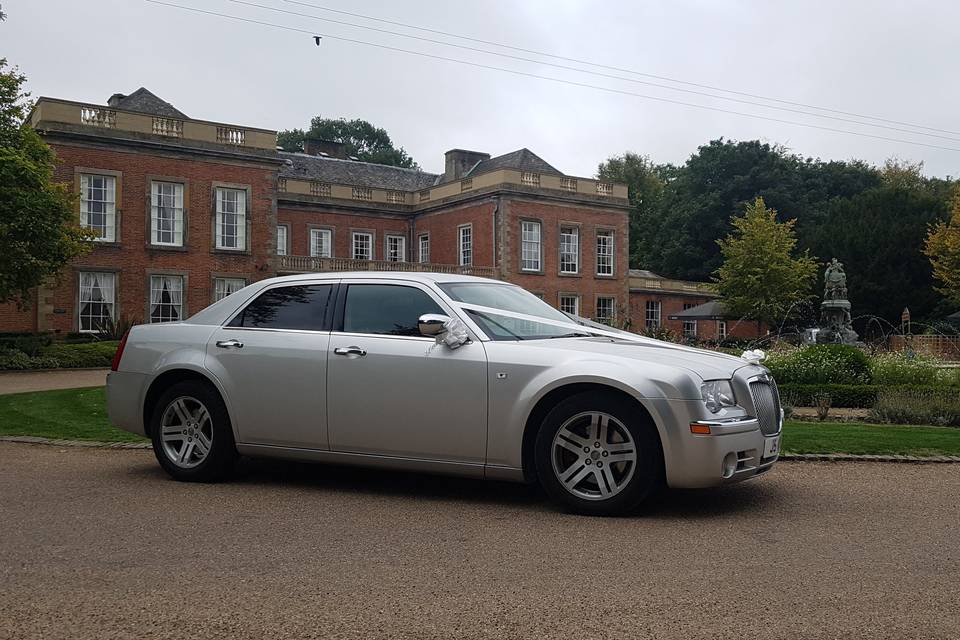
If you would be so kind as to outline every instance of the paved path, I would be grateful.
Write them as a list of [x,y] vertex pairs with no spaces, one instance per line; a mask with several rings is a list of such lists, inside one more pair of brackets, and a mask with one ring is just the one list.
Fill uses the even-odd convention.
[[609,520],[560,514],[534,490],[520,486],[285,463],[246,462],[235,482],[216,485],[182,484],[166,479],[148,451],[83,450],[0,442],[0,638],[642,638],[956,638],[960,623],[960,529],[957,513],[960,467],[949,465],[783,463],[758,481],[720,490],[668,493],[639,517]]
[[103,369],[58,370],[31,372],[0,372],[0,395],[36,391],[101,386],[105,385],[106,376],[109,371],[108,367]]

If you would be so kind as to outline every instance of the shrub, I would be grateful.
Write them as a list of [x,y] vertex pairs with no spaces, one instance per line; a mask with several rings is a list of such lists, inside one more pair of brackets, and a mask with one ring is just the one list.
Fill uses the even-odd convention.
[[28,356],[35,356],[40,352],[41,348],[50,345],[53,338],[51,333],[4,333],[0,335],[0,349],[16,351],[22,352]]
[[939,374],[938,361],[932,358],[913,353],[897,352],[878,354],[871,359],[870,368],[874,384],[887,385],[930,385],[939,383]]
[[778,384],[781,397],[787,402],[794,406],[812,407],[817,405],[817,395],[826,393],[830,398],[830,406],[838,408],[869,408],[874,405],[880,388],[874,385],[840,385],[836,384],[822,385],[811,384],[809,385],[789,384]]
[[0,348],[0,370],[21,370],[32,369],[55,368],[59,367],[59,362],[53,358],[41,356],[34,356],[32,357],[21,351]]
[[82,344],[54,344],[43,349],[41,355],[56,360],[61,368],[73,368],[106,367],[110,366],[118,344],[118,341],[101,341]]
[[859,349],[851,345],[823,344],[810,346],[795,350],[772,353],[764,363],[771,371],[779,383],[788,384],[829,384],[858,385],[871,384],[870,359]]
[[903,424],[947,426],[960,427],[960,396],[952,389],[935,388],[926,390],[906,389],[885,390],[879,393],[876,403],[871,412],[871,418],[879,422]]

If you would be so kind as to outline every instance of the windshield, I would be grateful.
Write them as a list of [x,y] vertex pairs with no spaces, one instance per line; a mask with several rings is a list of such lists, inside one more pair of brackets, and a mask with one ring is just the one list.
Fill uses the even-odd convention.
[[555,309],[539,298],[519,287],[507,284],[476,282],[452,282],[437,285],[451,298],[461,303],[500,309],[511,312],[542,317],[550,320],[570,323],[570,318],[561,312]]
[[472,318],[492,340],[527,340],[574,337],[585,337],[591,335],[585,331],[578,331],[574,328],[542,323],[527,319],[467,309],[467,312]]

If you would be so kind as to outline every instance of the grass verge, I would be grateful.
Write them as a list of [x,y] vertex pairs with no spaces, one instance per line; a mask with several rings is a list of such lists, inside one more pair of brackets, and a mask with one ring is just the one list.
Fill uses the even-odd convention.
[[61,439],[92,440],[111,442],[127,442],[144,441],[141,437],[109,425],[106,414],[104,387],[93,388],[71,389],[0,395],[0,435],[25,435]]
[[[116,442],[142,441],[140,437],[111,426],[106,417],[104,387],[36,392],[0,396],[0,435],[24,435],[54,438]],[[936,455],[960,455],[960,429],[935,427],[849,423],[818,423],[789,421],[785,424],[782,448],[786,451],[796,453],[898,454],[923,456]]]
[[782,450],[791,453],[839,453],[881,455],[895,454],[921,456],[946,455],[960,455],[960,428],[901,425],[884,425],[853,423],[820,423],[787,421],[784,427]]

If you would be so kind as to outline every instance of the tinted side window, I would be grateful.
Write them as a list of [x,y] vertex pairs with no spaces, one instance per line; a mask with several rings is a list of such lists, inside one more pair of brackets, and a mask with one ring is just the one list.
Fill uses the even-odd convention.
[[323,330],[327,306],[330,300],[332,285],[300,285],[285,287],[277,287],[264,292],[254,300],[227,325],[233,327],[314,330]]
[[344,332],[414,336],[419,336],[418,318],[425,313],[445,313],[428,294],[417,288],[399,285],[349,285],[344,312]]

